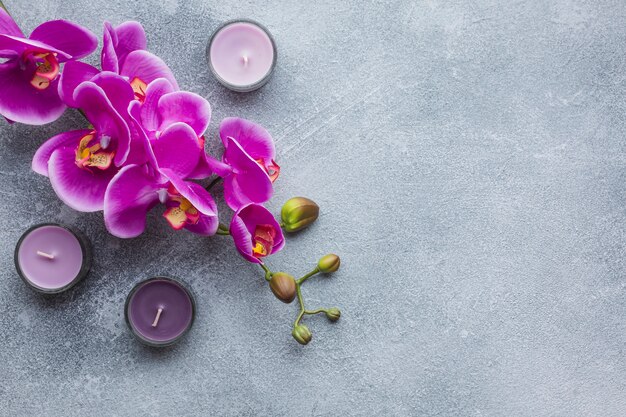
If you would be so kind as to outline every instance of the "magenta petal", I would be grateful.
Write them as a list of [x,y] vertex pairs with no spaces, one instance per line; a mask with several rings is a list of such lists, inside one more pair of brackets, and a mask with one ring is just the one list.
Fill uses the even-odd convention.
[[53,137],[44,142],[35,153],[32,163],[32,169],[41,175],[48,176],[48,162],[53,152],[58,149],[67,148],[74,150],[77,148],[81,138],[90,133],[90,130],[84,129],[86,130],[79,130],[64,132]]
[[236,210],[246,203],[262,203],[267,201],[271,198],[273,191],[271,180],[263,168],[247,154],[235,140],[229,137],[227,140],[227,147],[223,156],[223,160],[233,168],[233,174],[226,176],[224,182],[224,196],[227,203],[233,210]]
[[117,36],[116,54],[119,61],[120,68],[122,67],[128,54],[136,50],[145,50],[147,46],[146,36],[144,29],[140,23],[135,21],[128,21],[121,24],[114,29]]
[[90,80],[100,72],[98,69],[88,64],[78,61],[70,61],[65,64],[60,77],[59,86],[59,94],[64,103],[70,107],[77,107],[73,97],[75,90],[82,82]]
[[225,177],[229,175],[233,172],[233,168],[229,165],[223,162],[217,160],[210,155],[205,154],[206,163],[215,174],[221,177]]
[[244,258],[250,262],[259,264],[262,263],[259,259],[253,256],[252,236],[243,220],[236,214],[231,221],[229,230],[237,250]]
[[37,90],[32,87],[25,71],[21,70],[18,64],[7,63],[0,65],[0,114],[13,121],[26,124],[39,125],[49,123],[59,118],[67,108],[58,95],[58,80],[53,81],[46,90]]
[[267,130],[261,126],[248,120],[230,117],[225,119],[221,122],[219,130],[221,138],[225,146],[229,146],[226,139],[230,137],[236,139],[243,149],[255,160],[263,160],[269,163],[275,158],[275,151],[274,142],[271,136]]
[[158,172],[158,164],[151,145],[144,129],[141,127],[140,120],[141,103],[138,101],[134,101],[130,103],[128,111],[131,117],[132,129],[134,133],[131,144],[131,153],[134,148],[136,152],[143,152],[145,159],[147,163],[153,171]]
[[104,22],[103,45],[101,55],[101,67],[103,71],[109,71],[119,73],[119,62],[115,47],[118,42],[117,35],[111,24],[108,22]]
[[71,22],[63,20],[55,20],[42,23],[31,34],[30,39],[42,42],[52,46],[70,55],[75,59],[79,59],[88,55],[94,51],[98,45],[97,37],[87,29],[81,26]]
[[109,183],[116,173],[116,171],[113,167],[103,170],[94,169],[90,171],[78,167],[75,162],[75,150],[68,148],[61,148],[53,152],[49,160],[48,167],[48,173],[51,184],[58,197],[66,204],[73,209],[84,212],[92,212],[102,210],[104,205],[104,198],[106,189]]
[[201,215],[197,224],[189,224],[185,226],[186,229],[194,233],[199,235],[210,236],[214,235],[217,231],[219,225],[219,221],[217,216],[209,216]]
[[177,191],[184,197],[201,213],[208,216],[217,216],[217,207],[211,195],[208,191],[198,184],[184,180],[171,170],[167,169],[161,169],[162,173],[167,177]]
[[159,130],[159,115],[157,111],[159,101],[164,95],[175,91],[173,85],[166,79],[160,78],[153,81],[146,87],[145,100],[141,107],[141,123],[146,130],[153,132]]
[[124,120],[114,108],[111,102],[107,97],[103,89],[91,81],[88,81],[81,84],[76,90],[74,95],[74,99],[77,105],[85,114],[88,120],[93,124],[94,128],[99,136],[107,136],[117,143],[117,147],[114,162],[117,166],[121,166],[125,161],[130,151],[130,132],[127,124]]
[[106,96],[120,116],[125,120],[129,119],[128,112],[128,108],[131,101],[134,100],[134,91],[126,79],[119,75],[113,72],[103,71],[92,78],[91,81],[100,87],[104,92]]
[[146,166],[128,165],[121,169],[111,181],[106,191],[104,202],[104,215],[105,225],[108,231],[115,236],[122,238],[131,238],[140,235],[145,229],[147,212],[155,206],[159,200],[157,191],[164,186],[158,184],[146,171]]
[[48,52],[56,53],[58,62],[65,62],[73,57],[69,54],[56,48],[51,45],[35,40],[28,39],[0,34],[0,51],[3,50],[15,51],[19,54],[27,50],[33,51]]
[[[256,229],[258,225],[269,225],[275,230],[276,234],[273,247],[270,254],[276,253],[284,247],[284,236],[281,227],[273,215],[264,207],[258,204],[250,204],[238,210],[233,219],[237,218],[241,219],[246,228],[247,231],[250,236],[254,235]],[[233,234],[232,229],[230,234]]]
[[171,71],[163,61],[158,57],[146,51],[139,50],[129,53],[125,60],[124,65],[120,70],[120,74],[127,77],[131,82],[134,78],[138,78],[147,84],[159,78],[164,78],[168,80],[177,91],[178,85]]
[[198,137],[203,135],[209,125],[211,116],[211,107],[207,100],[194,93],[180,91],[167,94],[161,97],[158,103],[158,111],[161,119],[160,130],[175,122],[183,122],[192,127]]
[[202,148],[198,163],[194,169],[188,174],[187,178],[192,179],[204,179],[212,175],[214,172],[209,163],[208,158],[206,154]]
[[19,27],[10,15],[0,6],[0,34],[5,34],[14,36],[19,37],[25,37]]
[[184,178],[195,168],[199,161],[201,150],[195,132],[187,125],[183,123],[176,123],[167,128],[158,138],[150,141],[155,157],[160,168],[170,169],[178,175]]

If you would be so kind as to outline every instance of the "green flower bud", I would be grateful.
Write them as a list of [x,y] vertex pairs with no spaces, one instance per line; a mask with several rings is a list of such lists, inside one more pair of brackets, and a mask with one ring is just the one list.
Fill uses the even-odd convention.
[[291,303],[295,299],[296,295],[296,282],[293,276],[283,272],[272,273],[272,277],[269,283],[270,288],[274,295],[281,301],[285,303]]
[[301,230],[307,227],[317,219],[319,215],[319,206],[313,201],[307,198],[301,197],[295,197],[288,200],[283,206],[281,212],[282,221],[286,232],[293,232]]
[[339,309],[335,307],[328,309],[325,314],[326,314],[326,316],[329,320],[334,322],[340,319],[341,313]]
[[322,257],[318,262],[318,269],[323,273],[330,273],[334,272],[338,270],[340,266],[340,257],[334,254],[329,254]]
[[307,326],[303,325],[299,325],[295,326],[292,332],[292,335],[297,342],[303,345],[304,345],[308,344],[311,340],[312,339],[312,335],[310,331]]

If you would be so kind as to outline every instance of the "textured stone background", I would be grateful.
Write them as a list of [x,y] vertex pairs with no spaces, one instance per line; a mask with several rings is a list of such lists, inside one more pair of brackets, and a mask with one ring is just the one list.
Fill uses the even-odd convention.
[[[132,18],[146,25],[150,49],[167,60],[184,88],[205,96],[214,107],[210,150],[217,152],[216,128],[221,117],[236,115],[262,122],[275,137],[283,173],[269,207],[276,212],[286,198],[303,194],[318,201],[324,212],[316,226],[290,239],[287,248],[268,262],[275,269],[304,274],[319,256],[331,251],[341,254],[344,267],[334,277],[314,279],[304,287],[308,303],[341,306],[345,316],[335,325],[318,316],[308,320],[315,339],[304,349],[292,340],[289,328],[297,310],[274,299],[257,269],[239,258],[227,238],[202,239],[187,233],[172,233],[156,212],[144,237],[126,241],[108,236],[100,214],[78,214],[60,203],[46,180],[30,171],[30,159],[40,143],[57,132],[82,126],[82,117],[72,111],[53,124],[40,128],[0,123],[0,197],[0,416],[185,416],[230,415],[257,416],[392,415],[405,416],[626,416],[626,207],[625,81],[626,4],[623,0],[493,1],[311,1],[105,0],[4,1],[27,33],[45,19],[66,18],[79,22],[100,35],[104,17],[116,24]],[[96,247],[95,267],[86,282],[68,293],[48,300],[33,293],[18,279],[11,260],[15,243],[28,224],[55,220],[82,228]],[[188,280],[197,294],[200,313],[188,339],[169,350],[151,350],[134,341],[123,322],[123,300],[136,281],[157,274],[170,274]],[[266,24],[277,38],[280,60],[273,80],[257,93],[239,95],[223,90],[209,74],[204,54],[207,37],[222,21],[236,17],[252,17]]]

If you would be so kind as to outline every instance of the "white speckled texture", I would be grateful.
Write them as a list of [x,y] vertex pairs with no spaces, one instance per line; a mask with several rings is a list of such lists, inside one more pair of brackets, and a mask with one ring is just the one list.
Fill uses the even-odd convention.
[[[290,240],[285,250],[268,262],[275,269],[304,274],[318,257],[330,251],[340,253],[344,266],[333,278],[312,279],[304,288],[308,303],[340,306],[345,314],[333,325],[320,316],[308,320],[315,339],[304,349],[292,340],[289,329],[297,309],[274,300],[257,268],[240,259],[227,238],[202,239],[187,233],[173,233],[155,213],[143,238],[124,241],[107,235],[100,214],[80,214],[60,204],[46,179],[31,172],[29,161],[40,143],[57,132],[82,126],[81,116],[72,110],[52,125],[37,127],[0,123],[0,337],[0,415],[5,416],[404,416],[586,416],[623,417],[626,413],[626,95],[626,2],[619,0],[492,1],[487,0],[267,1],[152,0],[4,1],[26,32],[45,19],[68,18],[100,34],[104,16],[115,24],[135,18],[147,27],[150,49],[169,63],[182,86],[209,99],[215,111],[209,137],[215,140],[219,119],[236,114],[263,123],[275,137],[283,172],[269,208],[276,212],[288,197],[305,194],[323,207],[319,223]],[[82,228],[95,244],[95,265],[87,281],[68,293],[48,300],[33,293],[18,279],[13,267],[13,246],[28,224],[55,220]],[[189,281],[197,295],[200,315],[186,341],[160,352],[143,347],[131,337],[122,319],[125,295],[138,280],[157,274],[170,274]],[[262,22],[275,34],[280,58],[274,78],[259,92],[241,95],[225,91],[210,75],[204,58],[207,37],[222,21],[246,16]]]

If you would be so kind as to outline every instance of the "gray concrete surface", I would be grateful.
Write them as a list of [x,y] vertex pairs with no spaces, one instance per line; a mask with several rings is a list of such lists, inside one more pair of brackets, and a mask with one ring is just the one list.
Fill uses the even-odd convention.
[[[263,123],[275,137],[283,172],[269,207],[277,213],[284,199],[302,194],[319,201],[323,214],[315,227],[290,239],[285,250],[268,262],[272,268],[302,274],[325,252],[338,252],[344,267],[334,277],[314,279],[304,287],[308,303],[340,306],[345,314],[335,325],[320,317],[307,320],[315,338],[307,348],[294,344],[289,329],[297,309],[274,300],[257,269],[239,258],[227,238],[202,239],[187,233],[172,233],[155,212],[144,237],[126,241],[107,236],[100,214],[80,214],[59,203],[46,179],[30,171],[30,159],[40,143],[57,132],[82,126],[81,117],[73,111],[45,128],[0,124],[0,415],[5,416],[558,416],[626,416],[626,140],[626,3],[620,0],[496,1],[326,1],[307,2],[175,0],[117,0],[43,1],[5,0],[7,6],[27,32],[46,19],[70,18],[100,34],[102,21],[139,20],[148,28],[149,48],[170,63],[182,87],[205,96],[215,108],[210,135],[215,141],[219,119],[236,114]],[[94,270],[84,284],[64,295],[45,300],[25,287],[12,269],[14,243],[28,224],[53,220],[75,225],[89,234],[96,248]],[[163,272],[188,280],[197,294],[200,315],[186,341],[168,350],[152,351],[133,340],[123,321],[123,300],[136,281]],[[247,16],[265,23],[276,37],[280,55],[274,79],[258,93],[240,95],[223,90],[209,74],[204,55],[206,40],[221,21]]]

